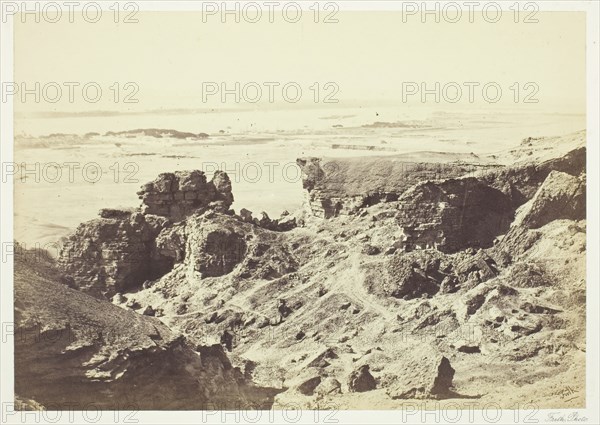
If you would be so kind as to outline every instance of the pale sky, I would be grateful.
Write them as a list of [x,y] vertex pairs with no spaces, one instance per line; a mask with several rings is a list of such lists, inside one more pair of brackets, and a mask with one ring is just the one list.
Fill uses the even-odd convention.
[[[15,81],[30,83],[97,82],[105,92],[97,104],[81,101],[81,93],[76,90],[76,103],[68,103],[66,86],[58,104],[15,101],[16,112],[38,111],[141,110],[161,108],[199,108],[223,106],[219,96],[211,96],[207,102],[202,102],[202,82],[232,83],[297,82],[304,90],[301,103],[310,103],[312,95],[308,88],[317,81],[321,87],[328,82],[334,82],[340,89],[336,96],[341,105],[372,104],[395,104],[401,102],[403,82],[432,83],[496,82],[504,90],[501,104],[511,104],[513,93],[508,88],[514,83],[537,83],[540,106],[579,112],[585,111],[585,14],[572,12],[546,12],[537,14],[538,24],[514,23],[512,17],[507,17],[494,24],[478,19],[472,24],[465,19],[457,23],[422,23],[416,18],[403,23],[400,12],[339,12],[335,24],[314,23],[312,15],[306,14],[299,23],[292,24],[278,18],[274,24],[265,19],[257,23],[221,23],[217,17],[203,23],[201,12],[138,12],[138,23],[114,23],[109,16],[92,25],[80,19],[71,24],[65,18],[58,23],[36,23],[30,20],[23,25],[17,15],[15,22]],[[139,85],[138,104],[115,104],[108,89],[116,82],[122,85],[131,81]],[[280,90],[275,89],[276,100],[282,99]],[[239,107],[255,107],[242,101]],[[476,94],[476,101],[482,99],[480,90]],[[265,87],[263,99],[268,97]]]

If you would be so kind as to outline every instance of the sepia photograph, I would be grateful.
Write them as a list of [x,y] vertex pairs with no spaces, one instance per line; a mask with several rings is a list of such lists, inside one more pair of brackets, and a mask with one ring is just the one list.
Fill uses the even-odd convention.
[[595,1],[70,1],[1,1],[1,78],[2,250],[2,423],[578,423],[597,423],[599,418],[598,349],[599,3]]

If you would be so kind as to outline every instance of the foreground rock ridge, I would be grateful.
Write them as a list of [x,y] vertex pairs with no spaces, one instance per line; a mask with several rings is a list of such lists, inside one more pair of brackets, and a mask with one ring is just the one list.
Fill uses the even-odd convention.
[[243,403],[251,408],[269,408],[277,390],[254,387],[239,369],[232,366],[220,345],[195,345],[173,332],[157,319],[120,308],[107,301],[97,299],[59,283],[59,274],[50,260],[30,251],[18,251],[15,260],[15,394],[22,400],[34,400],[42,409],[55,410],[115,409],[129,410],[238,408]]
[[[50,259],[43,274],[20,262],[16,311],[47,311],[47,316],[60,316],[61,329],[83,323],[96,337],[76,337],[77,343],[61,347],[19,346],[26,354],[16,381],[19,395],[42,405],[77,396],[69,391],[50,396],[52,383],[62,388],[100,388],[108,407],[135,383],[135,395],[155,408],[190,408],[214,400],[252,401],[275,406],[289,403],[306,408],[397,408],[408,400],[493,401],[508,409],[526,397],[540,408],[585,406],[585,340],[586,164],[585,131],[557,138],[528,138],[512,150],[482,157],[418,153],[408,158],[395,156],[345,159],[300,158],[306,202],[305,209],[272,220],[264,212],[258,219],[248,210],[233,211],[232,185],[226,173],[216,172],[210,181],[200,170],[162,173],[138,192],[142,205],[132,210],[103,209],[97,219],[82,223],[66,241],[55,265]],[[103,328],[124,328],[124,338],[106,343]],[[563,387],[574,388],[574,397],[561,397]],[[160,402],[151,387],[165,388]],[[20,318],[19,326],[25,330],[34,323]],[[68,308],[60,307],[61,298],[69,299]]]

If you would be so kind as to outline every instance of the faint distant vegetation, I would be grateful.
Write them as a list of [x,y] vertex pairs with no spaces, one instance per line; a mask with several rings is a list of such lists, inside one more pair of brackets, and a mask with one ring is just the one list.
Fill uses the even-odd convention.
[[162,129],[151,128],[147,129],[139,129],[116,132],[109,131],[104,136],[117,136],[134,137],[145,136],[157,138],[167,138],[186,139],[190,138],[197,139],[205,139],[210,136],[206,133],[199,133],[183,132],[171,129]]

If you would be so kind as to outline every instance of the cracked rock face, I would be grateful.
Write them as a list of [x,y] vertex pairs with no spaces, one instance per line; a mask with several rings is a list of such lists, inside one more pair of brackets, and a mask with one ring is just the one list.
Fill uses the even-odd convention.
[[[518,211],[515,219],[506,235],[494,249],[496,256],[504,256],[508,258],[518,257],[538,242],[540,235],[537,230],[557,220],[585,220],[586,214],[586,178],[585,173],[575,176],[559,171],[551,171],[530,201],[524,204]],[[573,230],[577,230],[576,225]]]
[[97,297],[110,297],[115,294],[141,285],[144,281],[162,276],[172,267],[172,260],[155,251],[155,238],[167,223],[164,218],[123,211],[113,212],[106,218],[100,218],[81,224],[74,233],[68,237],[62,248],[59,260],[59,265],[66,276],[65,279],[70,285]]
[[375,379],[370,373],[368,365],[363,365],[351,373],[348,382],[348,388],[350,392],[364,392],[374,390],[377,386]]
[[247,247],[244,235],[235,231],[214,224],[193,220],[189,223],[187,231],[190,235],[187,240],[187,245],[186,262],[192,266],[193,270],[200,273],[202,277],[210,277],[221,276],[230,273],[245,257]]
[[544,161],[540,163],[529,163],[517,165],[513,167],[504,167],[486,172],[480,177],[483,182],[501,191],[509,197],[515,209],[522,205],[533,197],[541,185],[552,171],[557,171],[576,176],[585,172],[586,160],[586,147],[580,147],[569,152],[562,156]]
[[552,171],[548,176],[528,205],[524,205],[524,210],[519,218],[520,224],[530,229],[539,228],[555,219],[564,219],[579,220],[585,218],[586,210],[586,187],[585,176],[577,177],[558,171]]
[[454,252],[471,247],[490,247],[497,235],[502,234],[508,229],[513,217],[513,209],[509,198],[498,190],[488,186],[474,178],[452,179],[440,183],[428,182],[418,185],[404,193],[398,202],[397,221],[404,234],[403,250],[435,248],[443,252]]

